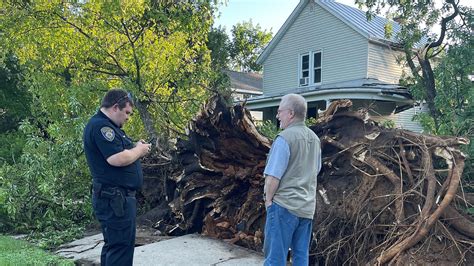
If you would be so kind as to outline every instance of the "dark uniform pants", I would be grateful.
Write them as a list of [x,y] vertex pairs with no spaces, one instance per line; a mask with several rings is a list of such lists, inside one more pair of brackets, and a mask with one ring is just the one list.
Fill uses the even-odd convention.
[[120,217],[117,217],[110,205],[111,200],[100,196],[95,193],[93,193],[92,201],[95,215],[101,224],[104,240],[104,244],[101,255],[101,265],[105,266],[112,265],[132,265],[134,252],[136,228],[136,198],[134,197],[127,196],[124,205],[124,215]]

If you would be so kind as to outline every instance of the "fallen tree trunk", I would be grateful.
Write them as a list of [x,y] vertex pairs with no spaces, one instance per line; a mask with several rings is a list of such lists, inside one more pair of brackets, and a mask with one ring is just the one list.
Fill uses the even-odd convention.
[[265,210],[262,200],[263,179],[262,175],[265,164],[266,156],[271,144],[270,140],[259,134],[253,124],[247,111],[240,105],[229,109],[225,103],[214,98],[203,108],[201,112],[194,120],[190,122],[187,134],[189,138],[178,142],[178,159],[183,169],[182,173],[170,178],[176,188],[176,196],[170,204],[173,215],[172,222],[162,222],[167,226],[161,229],[171,234],[180,234],[197,231],[218,238],[227,239],[232,242],[256,249],[261,246],[263,236],[262,232]]
[[[430,136],[397,129],[385,129],[369,119],[365,111],[350,112],[351,101],[335,101],[312,128],[322,141],[323,167],[318,179],[317,207],[314,221],[311,260],[327,264],[383,264],[402,260],[407,251],[416,246],[426,247],[427,253],[432,245],[422,245],[427,241],[438,241],[440,245],[455,246],[458,251],[458,261],[472,254],[474,236],[472,230],[474,223],[471,217],[460,214],[451,204],[457,193],[465,158],[459,147],[468,143],[467,139],[459,138]],[[177,157],[184,170],[168,180],[175,193],[169,196],[171,212],[154,225],[168,234],[181,234],[197,231],[257,250],[262,249],[265,211],[262,199],[264,179],[262,175],[271,141],[258,133],[247,110],[241,105],[228,107],[218,96],[209,101],[188,127],[188,139],[179,141]]]

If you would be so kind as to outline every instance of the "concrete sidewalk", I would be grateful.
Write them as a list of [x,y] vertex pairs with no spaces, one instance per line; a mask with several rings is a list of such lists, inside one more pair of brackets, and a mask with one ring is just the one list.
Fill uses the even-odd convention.
[[[182,236],[173,238],[165,238],[158,242],[141,246],[135,248],[134,262],[133,266],[144,265],[142,266],[157,265],[247,265],[263,265],[263,255],[260,253],[218,240],[196,234]],[[103,243],[101,233],[78,240],[63,246],[60,250],[56,251],[57,254],[74,260],[80,265],[100,265],[100,254]]]

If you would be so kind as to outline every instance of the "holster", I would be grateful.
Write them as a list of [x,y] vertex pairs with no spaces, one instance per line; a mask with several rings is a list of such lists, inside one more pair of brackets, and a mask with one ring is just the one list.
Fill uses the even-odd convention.
[[110,200],[110,206],[117,217],[121,217],[125,215],[125,203],[126,199],[124,194],[122,190],[116,187],[110,187],[108,188],[102,188],[99,193],[100,197],[105,198]]

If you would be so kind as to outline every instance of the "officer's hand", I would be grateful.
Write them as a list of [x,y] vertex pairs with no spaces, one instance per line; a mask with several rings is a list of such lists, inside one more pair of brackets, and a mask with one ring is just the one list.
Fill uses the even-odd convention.
[[145,156],[147,154],[151,151],[151,144],[145,143],[145,141],[141,140],[136,143],[136,148],[140,151],[141,157]]

